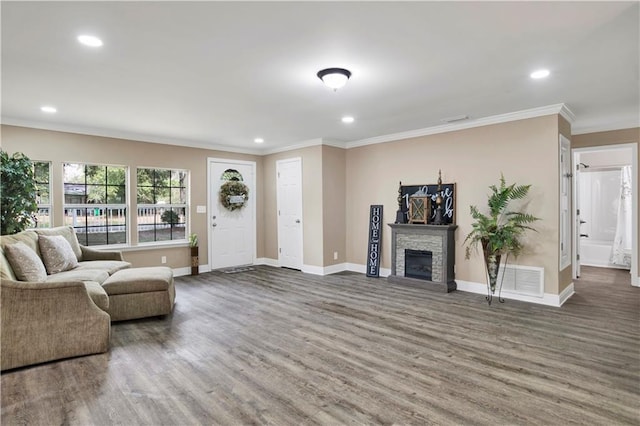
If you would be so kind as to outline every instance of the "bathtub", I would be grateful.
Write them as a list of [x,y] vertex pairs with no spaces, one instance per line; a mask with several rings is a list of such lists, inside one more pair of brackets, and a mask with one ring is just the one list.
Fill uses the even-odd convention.
[[580,264],[584,266],[589,266],[604,267],[620,269],[630,269],[623,266],[611,264],[610,259],[613,242],[604,240],[598,240],[583,238],[580,243]]

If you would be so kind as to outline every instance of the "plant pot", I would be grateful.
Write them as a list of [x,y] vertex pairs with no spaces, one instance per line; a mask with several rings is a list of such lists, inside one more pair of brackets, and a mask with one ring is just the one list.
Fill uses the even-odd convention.
[[483,250],[484,258],[488,280],[488,287],[490,290],[491,294],[494,294],[497,283],[498,276],[500,265],[501,258],[501,254],[490,250],[488,241],[482,241]]
[[191,275],[198,275],[199,273],[199,265],[198,248],[197,246],[195,247],[191,247]]

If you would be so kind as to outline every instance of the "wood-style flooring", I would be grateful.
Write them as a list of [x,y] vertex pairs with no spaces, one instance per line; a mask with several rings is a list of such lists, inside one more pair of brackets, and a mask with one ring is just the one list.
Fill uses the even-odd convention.
[[629,286],[629,272],[586,268],[575,285],[577,293],[560,309],[510,300],[488,306],[482,295],[460,292],[445,294],[397,285],[350,272],[321,277],[284,269],[257,266],[254,271],[232,274],[215,272],[176,279],[177,303],[171,316],[112,324],[111,352],[8,371],[1,375],[1,425],[113,425],[233,425],[256,424],[293,425],[316,424],[470,424],[607,425],[640,424],[640,289]]

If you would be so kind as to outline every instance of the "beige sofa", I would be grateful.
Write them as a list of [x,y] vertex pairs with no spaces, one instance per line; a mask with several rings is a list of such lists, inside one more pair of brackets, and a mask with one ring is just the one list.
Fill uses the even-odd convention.
[[[114,321],[167,314],[171,312],[175,297],[172,270],[166,267],[132,268],[130,263],[124,261],[121,253],[117,251],[100,251],[80,245],[72,227],[67,226],[48,229],[24,231],[15,235],[0,237],[0,270],[1,288],[0,299],[2,344],[0,354],[1,370],[74,356],[106,352],[109,348],[110,322]],[[49,241],[53,236],[59,244],[61,235],[68,243],[64,248],[72,250],[73,267],[53,273],[47,262],[52,251],[55,256],[59,250],[45,245],[45,253],[41,251],[43,240]],[[41,259],[47,267],[44,278],[39,272],[37,281],[25,280],[24,264]],[[18,244],[27,257],[16,257],[16,247],[6,247]],[[28,249],[35,253],[36,259]]]

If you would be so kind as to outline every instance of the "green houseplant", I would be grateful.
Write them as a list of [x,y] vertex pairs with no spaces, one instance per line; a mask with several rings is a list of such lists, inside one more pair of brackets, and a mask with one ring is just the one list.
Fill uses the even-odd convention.
[[4,151],[0,151],[0,158],[1,162],[0,171],[0,235],[7,235],[14,234],[24,230],[34,224],[37,207],[36,197],[37,191],[33,168],[33,164],[30,159],[21,153],[15,153],[11,155]]
[[512,254],[516,256],[520,253],[523,247],[521,240],[522,235],[528,230],[535,230],[528,225],[540,219],[532,215],[522,212],[509,211],[509,205],[511,201],[523,199],[527,196],[531,185],[507,185],[504,176],[500,177],[500,186],[493,185],[489,187],[492,191],[488,198],[489,215],[480,212],[476,206],[471,206],[470,211],[473,219],[472,230],[463,241],[466,246],[466,258],[469,259],[471,255],[471,249],[476,249],[479,244],[482,248],[488,277],[489,302],[495,290],[502,255]]

